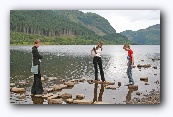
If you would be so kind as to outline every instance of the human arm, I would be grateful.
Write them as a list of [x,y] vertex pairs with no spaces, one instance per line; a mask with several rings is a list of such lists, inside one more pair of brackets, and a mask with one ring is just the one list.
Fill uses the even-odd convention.
[[33,57],[38,57],[38,59],[42,59],[44,57],[41,56],[36,48],[34,48],[33,51]]

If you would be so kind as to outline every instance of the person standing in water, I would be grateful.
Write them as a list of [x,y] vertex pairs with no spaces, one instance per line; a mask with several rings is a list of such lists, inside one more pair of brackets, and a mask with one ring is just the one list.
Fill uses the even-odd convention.
[[33,66],[39,65],[38,66],[38,74],[34,74],[34,80],[33,85],[31,90],[31,94],[35,95],[38,94],[42,94],[43,93],[43,89],[41,80],[40,65],[40,59],[42,59],[42,57],[39,53],[37,48],[40,46],[40,40],[38,39],[37,38],[34,42],[34,46],[32,48],[32,52],[33,58],[32,63],[33,61]]
[[[103,70],[102,66],[102,62],[101,55],[103,42],[101,41],[100,41],[97,46],[94,47],[91,51],[91,56],[93,57],[93,61],[95,72],[95,82],[99,81],[98,80],[98,66],[99,66],[101,78],[102,82],[106,82],[105,79]],[[94,56],[92,52],[94,51]]]
[[127,44],[125,44],[123,48],[124,49],[127,51],[128,51],[128,56],[127,57],[128,63],[127,64],[128,68],[127,69],[127,73],[129,80],[128,86],[129,85],[133,85],[134,83],[132,76],[132,68],[134,64],[134,60],[133,51],[131,50],[129,45]]

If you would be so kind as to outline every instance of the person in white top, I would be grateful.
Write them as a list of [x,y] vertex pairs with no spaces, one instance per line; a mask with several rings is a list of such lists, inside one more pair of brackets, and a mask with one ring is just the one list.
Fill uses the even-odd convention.
[[[93,61],[95,72],[95,82],[99,81],[98,80],[98,66],[99,66],[101,78],[102,82],[106,82],[104,76],[104,74],[102,66],[101,54],[102,50],[103,41],[100,41],[97,46],[94,47],[91,51],[91,56],[93,57]],[[94,50],[94,54],[92,53]]]

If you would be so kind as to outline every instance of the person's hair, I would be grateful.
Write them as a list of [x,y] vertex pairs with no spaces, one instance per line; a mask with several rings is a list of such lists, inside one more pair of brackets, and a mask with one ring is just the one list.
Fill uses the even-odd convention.
[[40,42],[39,38],[38,40],[37,38],[34,42],[34,45]]
[[97,50],[100,44],[102,49],[103,41],[99,41],[96,47]]
[[130,45],[128,44],[124,44],[124,45],[123,49],[128,48],[130,49]]

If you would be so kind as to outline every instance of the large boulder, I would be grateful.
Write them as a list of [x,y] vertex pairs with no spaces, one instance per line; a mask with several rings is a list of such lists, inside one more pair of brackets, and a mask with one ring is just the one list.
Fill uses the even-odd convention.
[[74,100],[73,103],[76,104],[92,104],[92,101],[86,100]]

